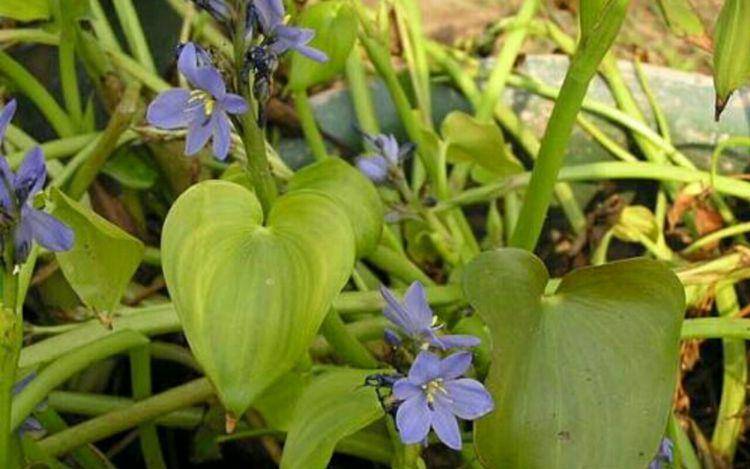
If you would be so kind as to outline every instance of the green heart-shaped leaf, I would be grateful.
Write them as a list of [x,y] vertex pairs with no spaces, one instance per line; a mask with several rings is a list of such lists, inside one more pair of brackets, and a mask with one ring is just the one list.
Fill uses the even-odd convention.
[[644,468],[654,455],[665,428],[677,376],[679,338],[684,306],[684,291],[676,276],[659,262],[642,259],[625,261],[579,270],[566,276],[553,294],[545,294],[549,274],[540,260],[528,252],[514,249],[506,249],[482,254],[468,266],[464,279],[464,291],[492,332],[493,342],[492,363],[486,385],[496,400],[496,411],[476,423],[475,440],[478,453],[487,467],[518,468]]
[[241,415],[255,398],[277,379],[292,368],[309,346],[335,297],[347,281],[357,257],[376,245],[382,229],[382,210],[375,187],[354,169],[339,160],[330,160],[302,170],[290,183],[291,191],[277,200],[263,226],[261,207],[254,195],[244,187],[228,181],[206,181],[190,188],[175,203],[166,219],[162,238],[163,268],[171,296],[194,354],[215,386],[224,405],[236,415]]

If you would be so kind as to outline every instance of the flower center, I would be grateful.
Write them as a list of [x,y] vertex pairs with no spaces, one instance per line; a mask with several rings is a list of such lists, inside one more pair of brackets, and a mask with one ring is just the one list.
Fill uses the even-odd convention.
[[437,378],[433,380],[423,385],[422,384],[422,389],[426,396],[428,404],[431,406],[434,402],[438,394],[448,395],[448,393],[444,386],[444,382],[442,378]]
[[202,90],[192,90],[191,93],[191,97],[189,103],[194,104],[203,105],[204,109],[205,117],[210,117],[214,111],[215,105],[215,100],[212,95]]

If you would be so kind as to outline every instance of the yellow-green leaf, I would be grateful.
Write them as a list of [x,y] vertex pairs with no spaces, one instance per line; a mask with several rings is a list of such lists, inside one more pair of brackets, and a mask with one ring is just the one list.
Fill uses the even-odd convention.
[[716,118],[718,118],[726,105],[731,94],[740,87],[747,83],[750,77],[750,2],[746,0],[726,0],[717,21],[714,34],[715,51],[714,56],[714,79],[716,91]]
[[382,209],[375,187],[356,170],[340,160],[332,159],[312,166],[300,172],[290,184],[291,191],[276,201],[263,225],[260,205],[253,193],[244,187],[228,181],[206,181],[190,188],[176,201],[165,222],[162,239],[163,267],[170,294],[193,352],[215,386],[224,405],[236,415],[241,415],[254,399],[294,366],[311,343],[333,300],[348,280],[357,257],[376,242],[382,230]]
[[44,20],[49,19],[51,15],[49,0],[2,0],[0,3],[0,17],[3,17],[25,22]]
[[56,188],[52,190],[52,199],[56,205],[52,214],[73,228],[75,235],[75,242],[72,250],[56,253],[56,257],[64,275],[84,304],[98,312],[109,313],[115,310],[127,286],[141,261],[145,248],[142,242],[79,203],[69,198]]

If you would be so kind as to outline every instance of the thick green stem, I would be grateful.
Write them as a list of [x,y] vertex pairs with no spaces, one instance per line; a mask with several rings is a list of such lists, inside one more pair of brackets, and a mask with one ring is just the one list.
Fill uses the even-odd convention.
[[[723,351],[723,372],[721,398],[715,426],[711,441],[712,447],[728,462],[732,462],[743,428],[743,419],[739,418],[745,408],[746,390],[748,374],[748,364],[746,356],[746,345],[744,340],[732,339],[724,339],[722,343]],[[734,284],[729,283],[717,289],[716,296],[716,304],[719,316],[724,317],[736,316],[740,308]]]
[[479,102],[476,111],[476,117],[483,121],[491,120],[495,110],[495,105],[500,99],[508,78],[528,33],[528,24],[533,18],[540,4],[540,0],[525,0],[515,18],[515,27],[508,33],[503,42],[503,48],[496,58],[493,70],[485,86],[483,97]]
[[380,133],[380,128],[374,108],[367,81],[367,77],[360,53],[360,48],[355,46],[347,60],[346,65],[346,77],[349,91],[352,101],[359,126],[363,131],[374,135]]
[[359,368],[374,369],[378,367],[379,363],[372,355],[348,330],[345,324],[336,310],[332,309],[325,318],[320,330],[323,335],[330,344],[334,348],[335,352],[351,365]]
[[131,0],[117,0],[113,2],[116,13],[132,54],[146,69],[153,73],[157,73],[155,63],[151,55],[150,48],[147,41],[135,8]]
[[22,319],[12,310],[3,309],[0,313],[0,467],[9,467],[9,460],[12,431],[11,422],[12,397],[15,380],[17,365],[21,347],[22,335]]
[[83,196],[92,182],[96,179],[99,172],[115,149],[124,132],[128,129],[137,110],[140,93],[140,84],[131,84],[126,91],[122,100],[112,116],[106,128],[98,140],[94,149],[87,159],[76,173],[70,185],[68,192],[71,197],[76,200]]
[[314,112],[308,96],[305,90],[293,92],[293,96],[296,110],[302,129],[308,144],[316,161],[322,161],[328,158],[328,154],[326,149],[325,142],[316,122]]
[[277,196],[277,188],[268,162],[264,131],[259,125],[253,112],[248,112],[244,118],[244,123],[243,142],[245,147],[247,158],[247,171],[256,194],[264,210],[264,213],[267,215]]
[[129,428],[133,428],[144,422],[148,422],[182,408],[186,408],[205,401],[214,394],[214,390],[208,379],[202,378],[171,389],[165,392],[139,402],[126,409],[115,411],[90,420],[40,441],[38,446],[49,455],[55,457],[63,455],[80,446],[106,438]]
[[21,65],[8,54],[4,51],[0,49],[0,75],[4,76],[14,83],[17,88],[35,104],[60,137],[72,137],[75,133],[75,125],[71,119],[55,100],[42,84]]
[[73,3],[69,0],[53,0],[52,4],[55,12],[55,16],[60,30],[60,42],[58,50],[60,77],[63,95],[68,113],[76,126],[80,127],[83,120],[83,111],[76,67],[76,57],[75,42],[77,23],[72,11]]
[[14,400],[11,416],[11,427],[14,431],[31,413],[36,406],[43,401],[51,391],[62,384],[75,374],[94,363],[112,355],[121,353],[134,347],[143,346],[148,343],[148,339],[141,334],[130,330],[126,330],[108,336],[79,349],[73,351],[61,357],[42,370]]
[[[131,384],[133,392],[133,398],[140,401],[151,397],[151,358],[148,344],[143,346],[134,348],[130,351],[131,375]],[[166,465],[162,453],[156,426],[153,422],[145,422],[139,426],[139,430],[141,445],[141,449],[147,469],[166,469]]]

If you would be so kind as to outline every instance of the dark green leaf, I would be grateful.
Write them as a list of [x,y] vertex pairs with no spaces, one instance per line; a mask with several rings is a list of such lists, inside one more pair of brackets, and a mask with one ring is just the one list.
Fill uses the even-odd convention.
[[523,171],[523,167],[520,163],[511,153],[506,144],[502,133],[494,122],[482,122],[467,114],[456,110],[446,117],[441,126],[441,132],[446,144],[449,161],[475,163],[498,176],[509,176]]
[[113,157],[109,159],[101,171],[116,180],[125,187],[138,190],[144,190],[152,187],[158,178],[158,172],[144,157],[140,150],[132,147],[122,147]]
[[328,372],[316,378],[305,391],[297,405],[291,427],[288,434],[281,463],[281,469],[325,469],[328,465],[337,443],[346,436],[351,435],[383,417],[384,414],[374,388],[363,386],[366,377],[376,372],[371,370],[354,370],[342,369]]
[[55,253],[63,274],[84,303],[97,312],[109,313],[115,310],[132,276],[139,265],[145,248],[142,242],[77,202],[69,198],[57,189],[53,189],[52,198],[55,204],[53,215],[68,224],[75,231],[75,243],[71,251]]
[[670,269],[655,261],[638,259],[578,270],[565,277],[555,292],[547,294],[548,273],[540,260],[525,250],[505,249],[482,254],[468,266],[464,279],[464,287],[467,297],[490,328],[493,339],[492,365],[486,385],[496,400],[496,410],[475,425],[475,441],[479,455],[486,466],[511,469],[623,468],[644,469],[654,455],[664,431],[671,406],[678,368],[679,339],[685,299],[683,287]]
[[714,34],[715,51],[714,56],[714,79],[716,91],[716,116],[717,120],[726,105],[731,94],[750,79],[750,3],[746,0],[726,0],[717,21]]
[[328,55],[329,60],[324,63],[318,63],[296,52],[292,55],[289,86],[292,90],[301,91],[317,84],[323,83],[334,77],[342,71],[356,38],[358,24],[356,15],[352,7],[348,3],[339,1],[326,1],[312,6],[303,11],[299,18],[298,26],[315,30],[316,34],[310,45],[324,52]]

